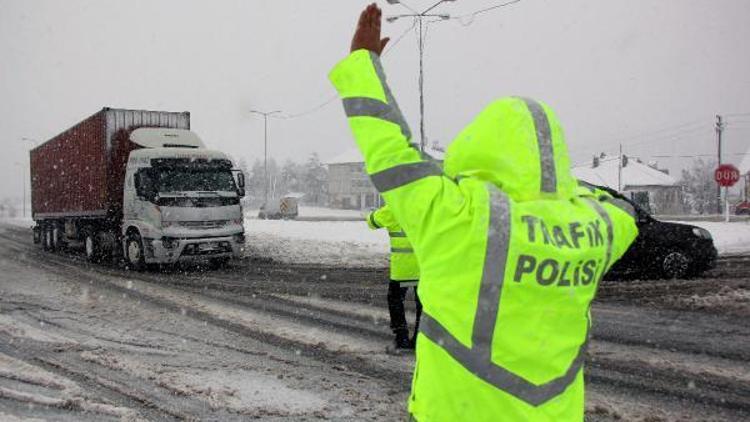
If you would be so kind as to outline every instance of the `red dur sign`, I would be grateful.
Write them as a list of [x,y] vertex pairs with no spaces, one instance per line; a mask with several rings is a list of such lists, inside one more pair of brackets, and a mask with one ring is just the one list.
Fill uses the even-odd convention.
[[720,186],[725,187],[731,187],[739,180],[740,176],[740,171],[734,166],[730,164],[721,164],[715,171],[714,176],[715,180]]

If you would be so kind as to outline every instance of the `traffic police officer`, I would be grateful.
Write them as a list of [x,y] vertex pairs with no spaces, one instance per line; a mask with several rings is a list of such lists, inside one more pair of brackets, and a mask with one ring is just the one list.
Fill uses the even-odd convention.
[[[371,229],[387,228],[390,239],[390,280],[387,298],[391,328],[395,336],[394,343],[396,349],[413,349],[415,342],[422,310],[417,291],[417,283],[419,279],[419,266],[412,247],[405,233],[395,219],[388,206],[386,205],[368,214],[367,219],[368,224]],[[408,288],[413,286],[416,304],[416,318],[414,332],[414,336],[410,339],[405,314],[404,303]]]
[[425,309],[417,341],[416,364],[408,410],[418,421],[500,421],[583,421],[584,403],[583,367],[591,322],[589,308],[603,274],[623,255],[638,233],[630,205],[579,187],[572,175],[563,130],[550,106],[528,98],[504,98],[491,103],[460,133],[447,150],[443,171],[410,145],[410,131],[388,86],[379,56],[388,39],[380,40],[381,11],[373,3],[361,14],[350,55],[334,68],[329,77],[342,98],[348,121],[365,160],[367,172],[410,239],[420,265],[420,296]]

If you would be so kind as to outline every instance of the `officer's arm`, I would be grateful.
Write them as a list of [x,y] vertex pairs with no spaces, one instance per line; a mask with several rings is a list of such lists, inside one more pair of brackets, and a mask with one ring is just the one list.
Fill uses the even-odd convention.
[[[396,219],[406,230],[410,237],[419,238],[418,231],[424,227],[423,220],[428,210],[436,211],[433,206],[436,201],[454,204],[460,203],[460,194],[454,182],[443,176],[440,166],[430,159],[424,159],[418,150],[410,144],[411,132],[386,82],[379,55],[366,50],[356,50],[337,65],[330,74],[330,78],[342,98],[347,118],[357,144],[365,159],[366,169],[374,185],[383,195]],[[453,200],[444,202],[449,196]]]
[[638,235],[638,229],[636,223],[636,213],[633,207],[626,201],[608,195],[604,195],[599,197],[601,206],[607,211],[611,221],[613,231],[612,254],[610,265],[614,264],[618,260],[625,254]]
[[387,202],[394,219],[402,226],[414,243],[418,243],[433,221],[441,221],[441,213],[456,214],[456,207],[463,209],[463,197],[455,183],[442,175],[440,167],[430,160],[423,159],[422,154],[411,145],[411,132],[387,84],[379,56],[388,40],[380,38],[382,13],[374,3],[362,12],[352,41],[351,54],[333,69],[330,78],[342,98],[349,123],[357,143],[365,158],[366,169],[375,187],[380,191]]
[[614,197],[608,192],[598,187],[579,180],[578,183],[578,195],[597,202],[601,208],[602,207],[610,221],[612,229],[612,255],[610,261],[610,267],[625,254],[637,236],[638,230],[636,223],[637,215],[635,210],[631,204],[621,199]]

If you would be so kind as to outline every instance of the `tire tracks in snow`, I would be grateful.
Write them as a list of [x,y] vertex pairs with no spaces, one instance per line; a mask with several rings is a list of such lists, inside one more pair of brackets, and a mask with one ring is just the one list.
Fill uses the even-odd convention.
[[[136,288],[129,288],[122,277],[135,279],[161,289],[170,289],[162,279],[154,279],[145,274],[125,272],[119,274],[105,267],[91,266],[87,268],[76,263],[62,255],[51,254],[26,247],[21,243],[21,249],[28,257],[42,258],[38,260],[30,260],[29,264],[37,265],[54,274],[73,279],[85,284],[92,283],[169,310],[185,317],[190,318],[269,344],[289,350],[298,350],[307,356],[323,362],[335,365],[343,371],[354,372],[369,377],[387,381],[398,389],[409,390],[411,365],[403,362],[396,365],[384,352],[381,359],[372,359],[373,353],[354,354],[326,348],[323,337],[316,345],[275,334],[271,331],[254,329],[246,324],[235,322],[210,312],[152,294],[143,293]],[[171,285],[171,291],[177,295],[191,293],[237,306],[251,308],[246,301],[211,296],[201,289],[174,289],[180,285]],[[319,318],[309,318],[288,308],[284,313],[288,319],[301,321],[310,327],[325,323]],[[350,327],[332,321],[325,324],[329,327],[339,327],[353,333],[368,333],[355,327]],[[254,311],[265,312],[261,309],[270,309],[257,303]],[[368,338],[380,335],[370,331]]]
[[[82,267],[69,257],[28,250],[28,246],[14,239],[25,253],[33,254],[42,261],[51,261],[56,268],[48,268],[65,276],[74,271],[89,279],[128,278],[159,287],[167,286],[214,300],[291,320],[306,326],[346,332],[350,336],[384,342],[390,337],[386,327],[378,327],[373,319],[355,313],[326,308],[266,293],[267,287],[274,294],[308,295],[319,285],[320,275],[331,271],[324,267],[312,269],[306,276],[309,281],[288,283],[272,279],[274,273],[293,280],[309,268],[290,266],[280,269],[271,268],[266,274],[237,270],[213,273],[132,273],[105,266]],[[735,411],[744,416],[750,415],[749,387],[746,383],[720,376],[693,373],[676,368],[663,368],[642,362],[595,357],[586,365],[586,374],[592,386],[602,385],[627,392],[635,397],[645,394],[665,400],[685,400],[726,411]],[[691,324],[678,324],[686,315],[675,312],[672,316],[652,311],[644,317],[642,308],[607,304],[594,306],[594,339],[629,346],[637,346],[691,355],[710,356],[746,363],[750,352],[741,344],[736,344],[730,337],[714,343],[702,337],[691,339]],[[387,381],[401,380],[401,388],[408,388],[411,369],[393,370],[385,360],[374,364],[353,353],[329,350],[323,345],[312,345],[225,320],[201,309],[185,308],[123,287],[116,282],[106,282],[111,288],[169,308],[184,315],[273,345],[301,350],[324,362],[339,364],[348,370]],[[335,281],[337,277],[328,277],[323,283],[325,292],[316,296],[325,299],[350,299],[357,303],[372,303],[373,294],[355,295],[357,286]],[[381,285],[374,284],[366,289],[384,291]],[[374,275],[378,272],[364,270],[362,276]],[[246,276],[245,283],[237,283],[237,276]],[[349,289],[339,296],[342,285]],[[715,321],[709,317],[708,326]],[[719,317],[717,323],[726,323]]]

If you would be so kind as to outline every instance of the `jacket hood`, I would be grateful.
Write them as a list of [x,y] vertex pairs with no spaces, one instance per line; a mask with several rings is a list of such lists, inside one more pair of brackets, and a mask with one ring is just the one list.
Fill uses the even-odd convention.
[[543,103],[524,98],[509,97],[497,100],[485,108],[456,138],[448,147],[444,163],[444,171],[450,178],[475,177],[493,183],[516,201],[526,201],[540,199],[567,199],[574,195],[577,184],[570,171],[570,162],[562,128],[553,111]]

